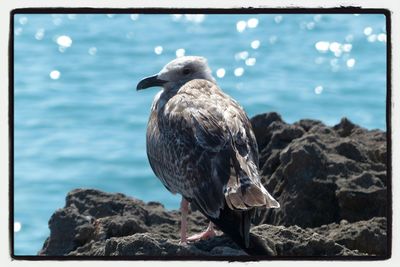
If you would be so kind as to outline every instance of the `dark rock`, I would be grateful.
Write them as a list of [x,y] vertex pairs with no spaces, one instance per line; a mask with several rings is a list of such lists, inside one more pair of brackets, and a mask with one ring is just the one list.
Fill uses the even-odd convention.
[[110,220],[105,221],[103,225],[103,226],[107,231],[107,237],[114,237],[125,236],[137,233],[142,233],[147,231],[147,227],[145,227],[141,221],[138,221],[138,219],[134,217],[120,216],[116,216]]
[[297,125],[304,129],[303,130],[307,132],[312,128],[317,125],[323,125],[321,121],[314,120],[308,119],[303,119],[298,122],[294,123],[294,125]]
[[[104,253],[105,256],[139,256],[146,255],[159,256],[182,255],[191,255],[190,250],[184,246],[180,246],[177,244],[175,244],[168,240],[156,235],[156,234],[143,233],[141,234],[137,234],[120,238],[111,238],[105,242]],[[197,254],[196,252],[191,254]]]
[[361,221],[354,223],[349,223],[343,219],[340,224],[331,224],[324,227],[313,229],[316,232],[327,237],[327,238],[352,250],[357,250],[362,253],[366,253],[370,255],[386,255],[387,251],[387,227],[386,218],[380,217],[376,217],[368,221]]
[[339,155],[341,155],[349,159],[360,162],[365,160],[365,159],[362,152],[359,148],[355,142],[349,141],[346,140],[346,141],[339,143],[335,148]]
[[274,244],[274,248],[277,256],[336,256],[363,255],[359,253],[351,250],[335,242],[331,239],[326,237],[325,235],[319,234],[312,230],[306,230],[296,226],[291,226],[287,227],[281,226],[261,225],[254,228],[252,232],[265,239],[269,240]]
[[328,127],[319,121],[309,120],[302,120],[291,125],[285,123],[276,113],[257,115],[252,120],[253,126],[259,146],[260,156],[260,165],[263,183],[270,192],[277,198],[281,205],[281,209],[264,210],[254,222],[281,225],[297,225],[303,227],[316,227],[345,219],[351,222],[370,219],[379,216],[387,217],[386,159],[386,133],[378,130],[366,130],[343,118],[339,124],[333,127]]
[[387,192],[385,188],[379,188],[374,186],[366,190],[361,189],[357,190],[351,189],[341,189],[337,192],[337,196],[339,204],[340,217],[348,220],[351,222],[369,219],[373,217],[377,217],[386,216],[387,202]]
[[42,250],[39,253],[39,255],[65,255],[70,251],[74,250],[86,242],[87,238],[91,235],[93,226],[90,226],[91,218],[80,213],[75,207],[69,206],[55,212],[50,219],[49,223],[49,227],[52,234],[46,240]]
[[251,119],[253,130],[257,140],[259,148],[264,147],[266,143],[268,143],[272,135],[270,130],[271,128],[278,129],[280,128],[280,125],[284,125],[284,121],[283,123],[281,116],[277,113],[273,112],[269,113],[266,113],[258,115],[257,115]]
[[346,137],[350,135],[355,128],[357,128],[358,127],[346,118],[342,118],[339,124],[336,125],[332,128],[342,137]]
[[[180,215],[178,211],[167,212],[161,204],[153,202],[147,204],[142,201],[119,194],[110,194],[92,189],[75,189],[68,194],[66,200],[66,207],[55,212],[49,221],[50,235],[39,254],[45,255],[119,255],[129,248],[120,244],[117,251],[113,251],[113,243],[109,240],[116,240],[120,237],[137,236],[132,240],[136,245],[141,244],[144,235],[156,236],[159,240],[179,240],[179,229]],[[204,217],[197,212],[192,212],[189,216],[189,221],[196,222],[189,225],[189,234],[193,234],[204,230],[208,223]],[[152,245],[148,243],[149,249],[156,249],[154,241]],[[160,255],[164,255],[166,251],[160,251]],[[140,255],[141,251],[132,253]],[[171,255],[176,252],[170,250]],[[96,212],[96,207],[100,208]]]
[[[167,211],[160,205],[147,204],[141,201],[120,195],[110,194],[94,190],[82,190],[73,190],[68,196],[73,199],[76,193],[85,204],[85,198],[81,196],[86,193],[88,200],[87,208],[81,207],[80,212],[75,207],[69,206],[57,211],[49,222],[51,231],[50,236],[41,251],[40,255],[99,256],[159,256],[163,257],[190,256],[194,257],[211,256],[242,256],[246,255],[229,237],[220,232],[216,237],[186,245],[179,245],[179,213],[175,211]],[[376,218],[371,221],[326,225],[315,228],[304,229],[295,225],[289,227],[264,224],[255,227],[250,231],[266,242],[266,246],[271,248],[271,256],[327,256],[366,255],[370,253],[376,255],[384,255],[386,247],[386,220],[382,218]],[[114,215],[98,218],[94,217],[88,218],[86,214],[95,204],[94,199],[99,200],[99,205],[108,199],[114,199],[113,207],[119,207],[124,210],[124,205],[132,205],[132,210],[145,210],[144,217],[147,225],[140,221],[142,214],[127,214],[125,218],[118,215]],[[208,225],[203,216],[195,211],[189,215],[189,234],[203,230]],[[157,212],[160,216],[164,216],[167,223],[160,224],[159,218],[156,218],[154,223],[147,217],[152,212]],[[377,244],[375,249],[372,244]],[[104,197],[104,201],[99,197]],[[118,213],[122,212],[114,209]]]

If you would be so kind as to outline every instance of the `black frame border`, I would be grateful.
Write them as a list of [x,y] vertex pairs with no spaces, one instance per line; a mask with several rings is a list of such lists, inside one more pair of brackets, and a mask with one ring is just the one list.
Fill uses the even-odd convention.
[[[391,10],[380,8],[365,8],[350,6],[346,7],[342,6],[340,7],[326,8],[305,8],[301,7],[281,8],[259,8],[255,7],[241,8],[105,8],[83,7],[78,8],[74,7],[51,7],[19,8],[10,11],[10,22],[8,51],[9,107],[8,112],[9,134],[9,254],[13,260],[21,260],[38,261],[42,260],[85,261],[98,260],[111,261],[142,260],[165,261],[177,260],[184,261],[192,260],[203,261],[226,261],[231,262],[235,261],[244,262],[266,260],[270,261],[281,260],[317,260],[326,261],[330,260],[343,261],[373,261],[390,259],[392,255],[392,214],[393,210],[392,203],[393,198],[392,185],[392,128],[391,124],[392,88],[392,65]],[[194,256],[65,256],[15,255],[14,244],[14,21],[14,16],[18,14],[133,14],[131,13],[148,14],[380,14],[385,15],[386,19],[387,48],[386,53],[386,124],[387,146],[387,255],[381,256],[260,256],[204,256],[200,257]]]

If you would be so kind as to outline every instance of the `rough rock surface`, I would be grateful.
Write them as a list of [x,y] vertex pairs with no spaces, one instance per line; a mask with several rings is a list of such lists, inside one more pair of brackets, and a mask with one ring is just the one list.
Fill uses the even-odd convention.
[[[268,113],[252,117],[252,122],[259,146],[260,156],[260,167],[265,185],[281,204],[281,209],[261,210],[251,231],[262,238],[271,250],[271,256],[363,256],[368,255],[387,256],[387,246],[386,133],[378,130],[367,131],[344,118],[337,126],[329,127],[318,121],[310,120],[302,120],[293,124],[286,124],[277,113]],[[67,195],[65,207],[56,211],[49,220],[50,233],[38,255],[134,256],[176,257],[181,256],[200,257],[229,256],[243,256],[247,255],[228,237],[220,232],[216,237],[186,245],[179,245],[179,229],[180,213],[176,211],[167,211],[159,202],[146,202],[119,194],[111,194],[92,189],[75,189]],[[189,234],[197,233],[205,229],[207,221],[199,212],[191,212],[189,216]]]
[[286,124],[277,113],[268,113],[252,117],[253,126],[259,146],[260,158],[259,164],[267,189],[280,201],[281,209],[272,209],[262,213],[257,223],[267,223],[277,225],[297,225],[301,227],[316,227],[334,222],[338,223],[344,219],[350,222],[370,219],[376,217],[386,217],[387,208],[386,143],[386,133],[379,130],[369,131],[353,124],[344,117],[338,125],[329,127],[318,121],[310,120],[302,120],[293,124]]

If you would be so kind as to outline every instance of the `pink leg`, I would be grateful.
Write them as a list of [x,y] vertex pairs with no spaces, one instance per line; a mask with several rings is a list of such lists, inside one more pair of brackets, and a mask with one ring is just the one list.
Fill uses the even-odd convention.
[[188,238],[187,237],[187,241],[193,241],[202,240],[214,237],[216,234],[213,227],[214,226],[211,220],[207,228],[204,232],[194,235]]
[[186,235],[187,231],[187,223],[188,205],[188,201],[186,201],[182,196],[181,205],[180,203],[181,215],[181,226],[180,235],[181,239],[180,240],[180,244],[185,244],[187,243],[187,239]]

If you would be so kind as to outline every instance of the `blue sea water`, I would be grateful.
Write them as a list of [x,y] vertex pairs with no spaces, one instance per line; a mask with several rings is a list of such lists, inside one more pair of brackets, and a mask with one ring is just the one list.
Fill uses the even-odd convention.
[[110,192],[119,192],[148,201],[160,201],[169,209],[177,208],[180,198],[169,193],[152,173],[145,152],[145,130],[151,102],[158,88],[135,92],[136,83],[143,77],[158,72],[164,64],[181,55],[200,55],[206,57],[220,86],[243,105],[249,116],[272,111],[280,112],[284,120],[291,123],[303,118],[317,119],[334,126],[344,116],[368,129],[378,128],[385,130],[386,86],[386,32],[384,14],[330,14],[211,15],[75,14],[19,14],[15,16],[14,39],[14,120],[15,124],[14,167],[15,255],[36,255],[49,233],[47,222],[54,211],[64,206],[65,194],[76,187],[95,188]]

